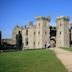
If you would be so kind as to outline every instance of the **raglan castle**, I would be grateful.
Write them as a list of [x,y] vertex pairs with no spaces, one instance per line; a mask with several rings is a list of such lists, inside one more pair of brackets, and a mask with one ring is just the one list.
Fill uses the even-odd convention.
[[46,17],[41,16],[37,16],[35,19],[35,23],[34,25],[32,21],[30,21],[27,27],[26,25],[21,27],[20,26],[16,26],[13,30],[12,35],[12,43],[15,44],[16,44],[16,36],[20,30],[22,36],[22,40],[23,46],[22,50],[27,49],[34,49],[41,48],[45,48],[46,43],[47,44],[50,44],[52,48],[53,47],[56,47],[54,46],[59,47],[66,47],[67,48],[71,46],[72,36],[72,28],[71,30],[72,26],[72,22],[71,24],[69,16],[58,16],[56,19],[56,26],[54,27],[50,26],[50,22],[51,20],[50,16]]

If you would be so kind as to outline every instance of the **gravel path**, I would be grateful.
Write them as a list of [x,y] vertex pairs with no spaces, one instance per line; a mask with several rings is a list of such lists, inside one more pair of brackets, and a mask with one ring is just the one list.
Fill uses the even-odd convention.
[[72,52],[64,50],[65,49],[57,48],[51,48],[56,54],[56,55],[64,65],[68,70],[70,72],[72,72]]

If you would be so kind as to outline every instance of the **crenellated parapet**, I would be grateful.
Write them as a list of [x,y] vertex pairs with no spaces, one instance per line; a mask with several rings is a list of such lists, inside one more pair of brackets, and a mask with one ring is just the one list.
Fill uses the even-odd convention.
[[59,16],[56,18],[56,22],[60,20],[67,21],[71,20],[70,19],[70,17],[68,16]]
[[41,16],[37,16],[36,19],[37,20],[48,20],[50,22],[51,19],[50,16],[46,17]]
[[69,20],[70,20],[69,16],[58,16],[56,20],[57,33],[56,34],[56,46],[59,47],[69,47],[70,46],[69,41],[70,43],[69,34]]

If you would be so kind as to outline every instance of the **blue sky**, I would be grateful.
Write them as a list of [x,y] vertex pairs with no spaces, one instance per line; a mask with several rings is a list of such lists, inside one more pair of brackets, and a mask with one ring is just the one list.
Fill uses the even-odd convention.
[[22,26],[26,24],[28,24],[29,21],[31,21],[35,22],[35,17],[38,16],[51,16],[51,20],[50,25],[55,25],[55,21],[57,16],[70,16],[70,20],[72,20],[72,0],[0,0],[0,29],[2,32],[2,37],[5,38],[11,38],[12,31],[15,26],[17,25]]

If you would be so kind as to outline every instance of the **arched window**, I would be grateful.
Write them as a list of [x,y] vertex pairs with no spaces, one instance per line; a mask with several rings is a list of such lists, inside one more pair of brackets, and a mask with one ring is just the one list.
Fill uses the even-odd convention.
[[40,31],[38,31],[39,36],[40,35]]
[[59,25],[62,26],[62,24]]
[[40,27],[40,22],[39,25]]
[[34,45],[35,47],[35,43],[34,41]]
[[26,47],[28,44],[28,37],[26,40]]
[[60,33],[61,35],[61,30]]
[[35,32],[34,30],[34,34],[35,36]]
[[46,30],[45,32],[45,36],[47,34]]
[[26,31],[26,35],[28,35],[28,28]]
[[38,46],[40,43],[41,42],[38,42]]

